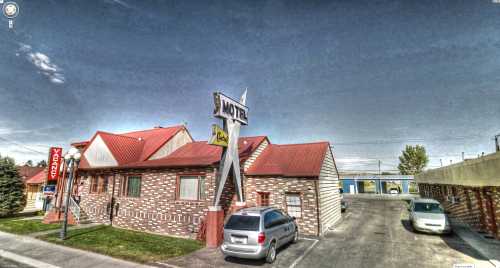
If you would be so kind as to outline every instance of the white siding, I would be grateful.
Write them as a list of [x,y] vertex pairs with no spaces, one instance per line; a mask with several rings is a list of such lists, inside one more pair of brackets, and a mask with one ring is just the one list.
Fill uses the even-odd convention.
[[162,158],[168,155],[173,152],[177,149],[184,145],[193,141],[191,137],[187,132],[186,130],[181,130],[158,150],[158,151],[153,154],[148,160],[150,160]]
[[87,161],[91,167],[106,167],[117,166],[118,164],[116,160],[107,146],[99,135],[97,135],[88,148],[85,152],[84,155]]
[[253,153],[245,162],[243,166],[243,170],[246,171],[248,170],[255,161],[260,154],[262,153],[269,143],[266,138],[259,146]]
[[325,232],[341,218],[341,210],[340,205],[341,197],[339,191],[339,179],[331,150],[328,147],[320,174],[319,181],[319,185],[318,189],[320,198],[319,201],[320,231],[322,235]]

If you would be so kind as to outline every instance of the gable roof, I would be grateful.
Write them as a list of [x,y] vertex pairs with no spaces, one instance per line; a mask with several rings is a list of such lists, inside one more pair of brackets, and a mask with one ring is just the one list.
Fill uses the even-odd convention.
[[295,144],[280,145],[270,144],[266,148],[256,160],[246,173],[248,175],[264,176],[268,175],[272,176],[295,177],[319,177],[321,169],[326,153],[329,148],[329,142],[317,142],[319,143]]
[[[179,148],[168,156],[158,159],[132,163],[124,166],[129,167],[172,167],[195,166],[210,166],[216,164],[220,161],[222,154],[222,149],[220,146],[210,145],[205,141],[200,141],[198,142],[194,142],[188,143]],[[256,136],[254,137],[241,137],[238,141],[238,149],[241,162],[248,158],[267,137],[265,136]]]
[[146,160],[158,150],[181,130],[186,130],[185,126],[172,126],[174,127],[160,128],[156,128],[147,130],[137,131],[120,134],[98,131],[86,146],[82,154],[82,158],[80,164],[80,169],[91,168],[84,154],[85,152],[90,146],[97,136],[101,137],[104,142],[117,162],[119,166],[127,164]]
[[47,178],[47,174],[46,169],[43,169],[37,173],[26,181],[26,184],[40,184],[44,183],[45,179]]
[[82,141],[78,142],[75,142],[71,143],[72,146],[77,148],[82,149],[86,148],[86,146],[91,142],[89,141]]
[[98,133],[108,148],[111,152],[118,164],[121,165],[132,162],[139,161],[145,144],[145,141],[141,139],[127,136],[103,132],[98,132]]
[[[222,155],[222,147],[211,145],[204,141],[186,143],[168,155],[159,159],[147,160],[183,128],[189,134],[184,126],[176,126],[167,128],[161,128],[117,134],[98,131],[85,149],[79,167],[81,169],[93,169],[85,158],[85,152],[96,137],[100,136],[119,165],[113,168],[150,168],[173,167],[193,167],[214,166],[218,164]],[[246,172],[247,175],[264,176],[305,177],[319,177],[325,155],[329,147],[329,142],[277,145],[271,144],[266,136],[256,136],[252,137],[240,137],[238,141],[238,150],[241,163],[248,159],[265,140],[269,143],[259,156]],[[95,167],[95,169],[101,169],[107,167]]]
[[140,156],[139,158],[141,162],[147,159],[155,153],[176,134],[180,131],[187,129],[183,126],[173,126],[164,128],[162,127],[146,130],[130,132],[121,135],[138,139],[140,138],[144,141],[144,145]]
[[19,166],[17,167],[19,174],[24,181],[25,182],[33,176],[35,175],[44,169],[44,167],[39,167],[23,166]]

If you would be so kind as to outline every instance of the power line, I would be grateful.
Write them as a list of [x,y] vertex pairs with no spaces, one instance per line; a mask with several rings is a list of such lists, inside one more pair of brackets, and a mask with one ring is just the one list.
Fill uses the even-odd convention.
[[27,150],[32,152],[40,154],[47,155],[47,153],[41,152],[31,148],[26,145],[19,143],[15,141],[12,141],[2,137],[0,137],[0,140],[3,140],[5,142],[16,145],[22,147]]
[[459,137],[461,136],[457,136],[453,137],[438,137],[430,139],[421,138],[399,139],[392,139],[364,141],[342,142],[332,142],[332,146],[338,145],[342,146],[361,145],[377,145],[394,144],[398,144],[408,142],[413,143],[431,141],[441,141],[460,140],[475,139],[479,139],[480,137],[475,136],[471,136],[467,137],[465,136]]

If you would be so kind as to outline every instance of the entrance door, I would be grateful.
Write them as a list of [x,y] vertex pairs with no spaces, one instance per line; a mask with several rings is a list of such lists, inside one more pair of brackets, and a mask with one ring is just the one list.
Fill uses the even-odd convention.
[[349,192],[352,194],[356,193],[355,192],[355,185],[349,185]]
[[30,201],[34,201],[36,198],[36,194],[38,189],[38,185],[28,185],[27,190],[27,199]]

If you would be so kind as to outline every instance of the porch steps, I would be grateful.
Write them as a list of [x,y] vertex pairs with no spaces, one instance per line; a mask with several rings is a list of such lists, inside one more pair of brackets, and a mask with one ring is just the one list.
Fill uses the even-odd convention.
[[86,211],[80,210],[80,217],[78,223],[81,224],[87,224],[92,223],[92,222],[88,216],[85,212]]

